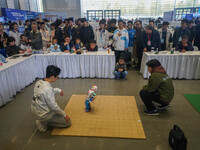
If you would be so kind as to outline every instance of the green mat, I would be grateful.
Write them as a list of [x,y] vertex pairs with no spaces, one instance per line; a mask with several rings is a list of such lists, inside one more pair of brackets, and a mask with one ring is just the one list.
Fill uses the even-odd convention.
[[200,113],[200,95],[196,94],[184,94],[184,95],[186,98],[199,113]]

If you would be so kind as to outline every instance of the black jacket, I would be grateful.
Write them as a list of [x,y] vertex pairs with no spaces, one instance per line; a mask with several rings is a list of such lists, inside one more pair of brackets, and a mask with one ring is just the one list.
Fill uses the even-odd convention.
[[74,45],[72,41],[70,41],[69,45],[70,49],[67,49],[67,48],[66,44],[64,47],[64,43],[62,46],[61,44],[61,51],[70,50],[71,50],[71,49]]
[[189,41],[191,44],[194,39],[196,34],[196,32],[195,25],[194,27],[193,25],[191,29],[187,28],[190,30],[191,34],[188,41]]
[[154,29],[153,28],[152,33],[150,36],[151,46],[149,46],[147,45],[148,41],[148,36],[146,32],[143,32],[143,38],[142,43],[143,41],[143,47],[145,48],[146,46],[147,50],[147,51],[151,51],[151,47],[155,47],[153,48],[156,49],[158,48],[159,52],[161,50],[161,46],[160,35],[158,31]]
[[6,48],[6,52],[9,57],[16,54],[19,54],[20,47],[19,47],[15,45],[13,46],[7,46]]
[[[0,34],[0,49],[4,49],[3,41],[1,41],[2,36]],[[4,39],[8,39],[9,35],[8,37],[7,33],[3,32],[3,37]]]
[[57,40],[57,44],[61,46],[62,45],[64,44],[64,39],[63,32],[58,26],[57,29],[55,31],[55,37]]
[[[74,43],[75,41],[75,39],[77,35],[77,30],[74,26],[72,29],[71,28],[72,27],[64,27],[63,31],[64,37],[69,36],[70,36],[73,38],[71,39]],[[70,33],[70,29],[71,29],[71,31]]]
[[94,49],[91,49],[90,44],[86,44],[86,49],[89,51],[98,51],[98,46],[96,45]]
[[181,26],[180,28],[176,29],[173,36],[173,47],[176,47],[177,43],[178,45],[179,39],[179,38],[185,35],[189,36],[187,37],[190,38],[191,33],[189,29],[185,28],[187,29],[182,30]]
[[88,43],[89,43],[89,41],[94,39],[94,35],[92,27],[90,25],[86,27],[84,26],[82,26],[80,30],[81,41],[84,45]]
[[188,46],[186,47],[183,46],[181,41],[179,42],[178,43],[176,47],[176,51],[180,51],[180,52],[184,49],[187,51],[193,51],[194,49],[191,43],[189,42],[187,42]]
[[41,50],[43,48],[42,41],[42,36],[40,32],[39,31],[38,29],[36,32],[33,32],[33,29],[30,33],[29,40],[30,38],[31,42],[32,49],[39,50]]
[[195,37],[194,46],[198,46],[200,51],[200,25],[199,23],[196,27],[196,33]]
[[140,58],[142,58],[143,50],[144,46],[142,41],[144,32],[145,32],[143,29],[143,28],[139,29],[136,29],[136,32],[134,44],[136,48],[137,57]]

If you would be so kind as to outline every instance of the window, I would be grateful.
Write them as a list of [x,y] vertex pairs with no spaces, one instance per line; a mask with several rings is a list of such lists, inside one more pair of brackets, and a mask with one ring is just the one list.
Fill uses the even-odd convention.
[[[83,14],[87,14],[87,10],[121,10],[120,12],[121,17],[129,19],[136,18],[141,17],[139,18],[146,17],[159,17],[159,16],[163,17],[163,13],[169,11],[173,11],[175,7],[176,8],[181,8],[196,7],[200,6],[200,0],[82,0],[82,4],[83,4],[82,8]],[[110,12],[107,14],[112,15],[116,15],[115,12]],[[182,14],[182,9],[181,12],[180,14]],[[85,17],[87,16],[82,16]]]

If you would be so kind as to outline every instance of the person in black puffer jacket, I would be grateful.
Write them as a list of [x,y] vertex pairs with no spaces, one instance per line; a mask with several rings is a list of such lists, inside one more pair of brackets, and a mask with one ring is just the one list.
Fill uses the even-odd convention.
[[85,18],[83,20],[82,18],[83,24],[83,25],[80,30],[81,42],[85,45],[89,43],[89,41],[94,39],[94,35],[92,25],[91,27]]

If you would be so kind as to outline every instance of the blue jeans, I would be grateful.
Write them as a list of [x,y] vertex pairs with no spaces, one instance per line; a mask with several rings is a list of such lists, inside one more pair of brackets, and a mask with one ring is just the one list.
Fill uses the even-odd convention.
[[128,71],[121,71],[123,72],[115,71],[114,73],[116,78],[121,78],[119,77],[125,78],[128,73],[126,72]]

